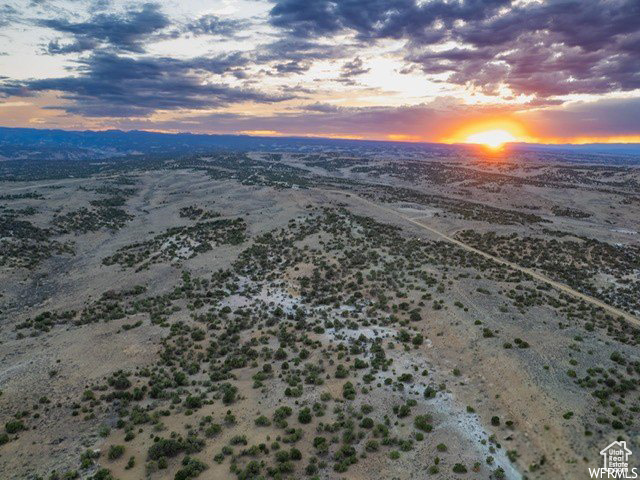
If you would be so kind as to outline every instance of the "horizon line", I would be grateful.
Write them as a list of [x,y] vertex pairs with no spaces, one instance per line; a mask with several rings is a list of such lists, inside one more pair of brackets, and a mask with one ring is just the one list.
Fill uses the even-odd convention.
[[[274,131],[272,135],[252,133],[245,131],[230,133],[208,133],[184,131],[172,131],[137,129],[131,129],[127,130],[118,128],[90,129],[49,128],[6,126],[0,125],[0,129],[13,130],[54,131],[74,133],[101,133],[110,132],[131,133],[135,132],[164,135],[185,135],[221,137],[226,136],[273,139],[297,139],[316,140],[366,142],[401,144],[420,145],[465,146],[485,146],[481,143],[433,141],[424,140],[372,139],[347,135],[341,136],[306,134],[280,134]],[[519,146],[545,146],[554,147],[569,146],[573,147],[588,146],[640,146],[640,142],[626,142],[622,141],[608,142],[604,141],[584,142],[538,142],[515,141],[511,142],[504,142],[504,146],[512,145]]]

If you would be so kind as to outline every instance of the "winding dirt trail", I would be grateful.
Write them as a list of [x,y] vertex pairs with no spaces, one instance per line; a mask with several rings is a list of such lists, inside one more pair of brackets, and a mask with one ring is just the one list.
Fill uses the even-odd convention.
[[430,226],[415,218],[404,215],[393,209],[378,204],[370,200],[350,192],[338,190],[327,190],[327,191],[340,194],[357,200],[365,204],[404,220],[417,226],[465,250],[482,256],[495,262],[523,272],[531,277],[548,284],[557,290],[565,293],[603,309],[615,317],[621,317],[630,324],[636,327],[640,327],[640,319],[630,314],[608,304],[598,299],[582,293],[535,270],[521,266],[517,264],[495,256],[475,248],[444,233]]

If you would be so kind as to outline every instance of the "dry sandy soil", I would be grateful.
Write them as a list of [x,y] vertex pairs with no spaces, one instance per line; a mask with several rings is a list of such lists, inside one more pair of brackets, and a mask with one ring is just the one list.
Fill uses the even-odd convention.
[[[105,197],[100,186],[132,190],[120,207],[131,216],[121,228],[53,233],[53,240],[73,245],[73,253],[55,253],[29,268],[6,264],[0,270],[0,427],[6,435],[0,447],[0,478],[48,478],[53,473],[91,479],[105,467],[118,479],[175,478],[186,450],[158,461],[149,451],[157,440],[194,434],[205,442],[188,455],[207,464],[199,478],[260,478],[241,471],[254,459],[264,475],[278,463],[276,450],[299,449],[303,459],[291,461],[293,471],[270,472],[274,478],[408,479],[413,478],[587,478],[587,467],[600,467],[599,450],[620,436],[640,456],[639,404],[638,306],[620,300],[638,294],[639,268],[633,257],[640,247],[640,173],[637,169],[543,164],[466,163],[441,165],[438,175],[392,158],[347,158],[325,167],[300,155],[270,156],[256,152],[247,157],[267,165],[293,166],[313,179],[313,185],[215,176],[201,169],[186,168],[130,172],[127,184],[117,183],[121,175],[0,183],[2,212],[33,207],[35,212],[23,218],[40,228],[54,229],[53,219]],[[502,260],[491,244],[469,243],[460,233],[470,230],[479,234],[539,238],[555,252],[593,239],[588,255],[612,247],[588,278],[524,257],[523,250],[512,254],[511,267],[473,253],[476,248]],[[81,311],[100,302],[106,292],[123,292],[145,286],[138,299],[174,295],[158,319],[124,295],[119,301],[124,313],[115,318],[91,309],[84,318]],[[188,227],[220,219],[241,219],[245,233],[241,241],[213,240],[210,249],[198,249],[200,238]],[[186,371],[192,362],[202,362],[183,384],[166,386],[166,396],[152,398],[150,373]],[[315,305],[304,282],[328,268],[339,273],[320,282],[338,288],[333,301]],[[304,383],[300,395],[286,395],[289,373],[308,364],[321,367],[319,384]],[[320,219],[317,231],[284,240],[277,240],[309,219],[323,218],[323,209],[338,213],[339,232]],[[225,381],[211,380],[210,373],[224,370],[225,355],[237,355],[243,344],[258,353],[234,369]],[[288,433],[272,419],[275,410],[285,405],[293,409],[287,425],[300,430],[300,440],[283,442]],[[199,305],[184,287],[184,271],[193,279],[211,279]],[[377,437],[378,449],[365,448],[374,431],[360,425],[363,416],[388,427],[388,437]],[[242,265],[256,270],[249,274],[238,267],[252,247],[266,244],[269,265],[262,267],[256,256]],[[142,251],[145,260],[131,265],[108,260],[120,251]],[[353,462],[340,472],[336,452],[343,444],[354,447]],[[228,324],[240,308],[250,312],[248,324],[230,334]],[[35,320],[40,313],[74,311],[72,319],[60,317],[44,327]],[[347,269],[342,247],[364,255],[358,268]],[[371,345],[382,345],[388,367],[369,370],[376,354]],[[217,385],[226,382],[238,389],[232,403],[223,401]],[[374,243],[387,226],[395,227],[392,247]],[[381,285],[371,270],[385,270],[368,255],[374,251],[387,266]],[[122,370],[130,382],[124,389],[110,383]],[[316,436],[324,436],[330,448],[325,454],[313,445]],[[298,420],[298,412],[308,406],[314,414],[309,424]],[[136,423],[130,415],[136,407],[153,417]],[[419,415],[430,415],[428,432],[415,427]],[[113,445],[124,445],[124,454],[110,460],[108,452]],[[273,365],[270,378],[255,383],[264,365]],[[423,335],[421,344],[403,340],[401,332]],[[343,397],[345,382],[355,385],[355,399]],[[89,449],[100,454],[82,466],[80,457]],[[147,385],[142,398],[121,395]],[[295,312],[304,310],[308,327],[300,327]],[[220,433],[204,434],[211,422],[222,425]],[[375,308],[380,292],[387,296],[387,308]],[[347,377],[336,378],[337,364],[347,366]],[[186,241],[165,232],[180,226]],[[40,193],[42,198],[10,198],[26,192]],[[204,399],[192,408],[186,404],[189,395]],[[265,446],[258,454],[241,452],[261,443]],[[183,213],[190,207],[202,209],[193,219]],[[255,425],[260,414],[271,420],[267,426]],[[367,368],[353,368],[356,357],[366,361]],[[219,271],[234,272],[228,281],[216,276]],[[178,342],[168,361],[165,346]],[[437,261],[427,259],[429,249],[440,253]],[[401,405],[409,405],[409,415],[397,414]],[[460,251],[468,244],[471,249],[463,262]],[[594,391],[610,388],[602,401]],[[401,189],[432,196],[422,199]],[[285,342],[282,331],[298,337]],[[286,362],[275,355],[282,346]],[[340,328],[326,322],[341,319]],[[206,210],[219,215],[206,220]],[[236,421],[224,420],[230,410]]]

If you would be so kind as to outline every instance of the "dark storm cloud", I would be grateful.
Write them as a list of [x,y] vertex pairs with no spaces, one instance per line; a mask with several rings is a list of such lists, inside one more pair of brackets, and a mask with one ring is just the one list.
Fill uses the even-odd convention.
[[[373,42],[380,39],[407,39],[407,61],[420,67],[427,74],[450,73],[448,81],[479,88],[494,94],[501,85],[506,85],[517,93],[551,96],[573,93],[597,93],[632,90],[640,87],[640,2],[636,0],[553,0],[516,5],[511,0],[438,0],[419,2],[412,0],[351,0],[335,1],[277,0],[270,13],[270,24],[286,31],[291,35],[309,40],[348,31],[353,32],[358,40]],[[451,40],[462,46],[434,53],[429,47],[436,43]]]
[[45,91],[62,92],[62,98],[70,101],[69,105],[54,108],[90,117],[146,116],[157,110],[197,109],[218,107],[244,101],[267,102],[276,102],[291,98],[290,95],[268,95],[254,90],[231,87],[225,84],[212,84],[204,82],[201,74],[207,72],[221,73],[247,61],[240,56],[227,55],[213,58],[200,57],[188,60],[181,60],[164,57],[146,57],[134,59],[110,53],[98,53],[86,58],[78,60],[77,76],[30,80],[25,82],[7,81],[0,84],[0,93],[5,95],[26,96]]
[[47,47],[47,51],[52,54],[88,51],[102,47],[108,47],[118,51],[144,53],[144,44],[164,29],[170,25],[169,19],[161,10],[159,4],[145,3],[138,9],[131,9],[122,14],[110,13],[96,13],[90,20],[83,22],[74,22],[64,18],[43,20],[39,21],[38,25],[69,35],[73,38],[72,42],[61,45],[59,40],[52,40]]

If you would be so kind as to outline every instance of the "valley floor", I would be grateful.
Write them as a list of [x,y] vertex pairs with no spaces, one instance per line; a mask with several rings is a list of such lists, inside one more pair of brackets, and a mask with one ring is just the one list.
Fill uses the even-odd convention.
[[464,478],[587,478],[589,468],[600,467],[600,450],[619,437],[640,455],[638,323],[640,201],[635,186],[637,171],[624,167],[602,177],[602,185],[584,184],[579,169],[567,174],[565,166],[442,165],[446,181],[416,167],[411,177],[388,158],[307,159],[302,155],[252,153],[234,162],[216,157],[168,167],[106,172],[80,178],[35,179],[0,183],[0,478],[95,479],[282,478],[363,479]]

